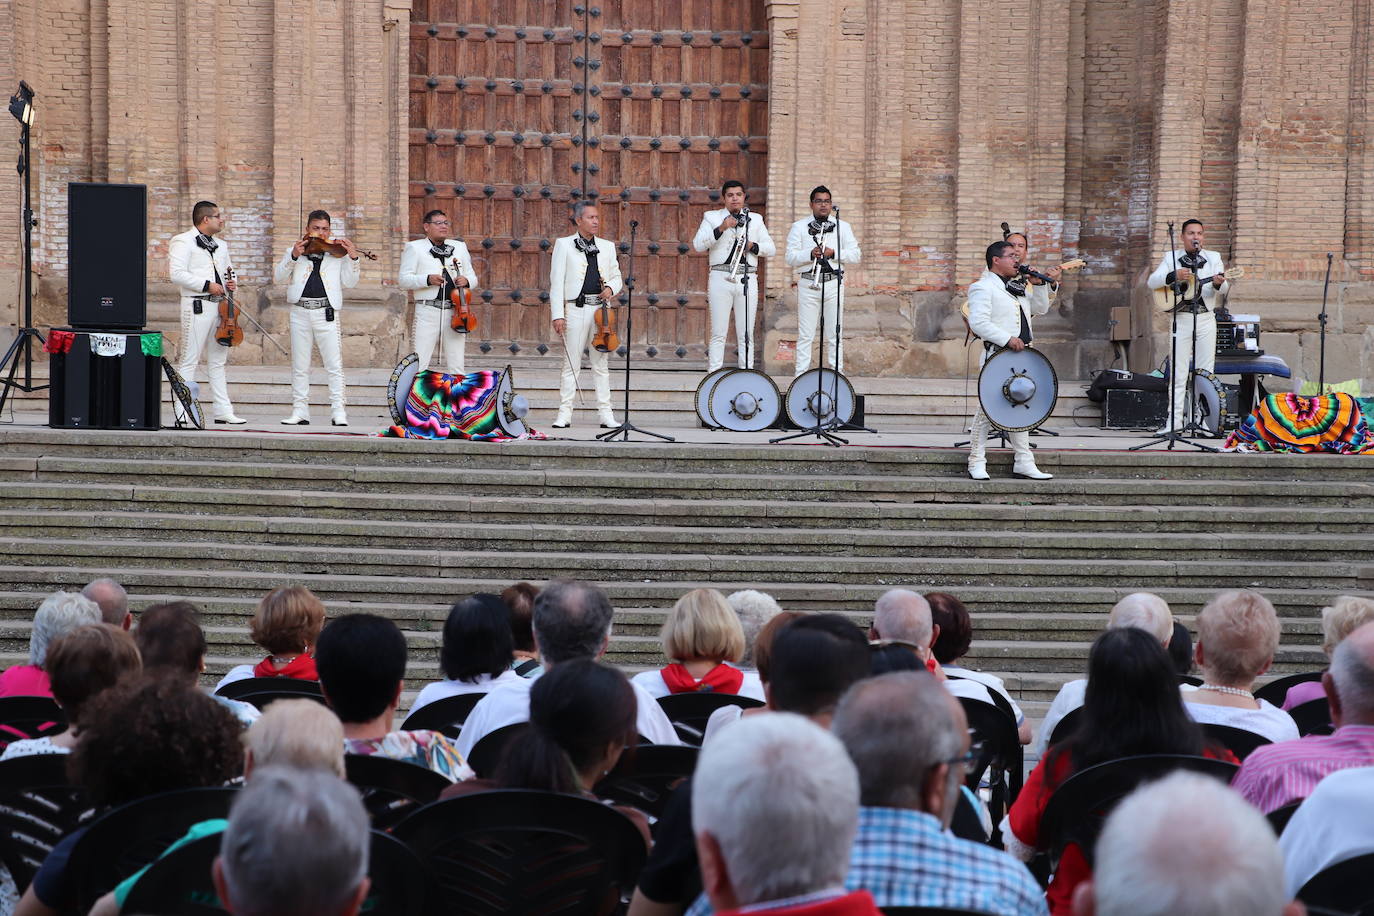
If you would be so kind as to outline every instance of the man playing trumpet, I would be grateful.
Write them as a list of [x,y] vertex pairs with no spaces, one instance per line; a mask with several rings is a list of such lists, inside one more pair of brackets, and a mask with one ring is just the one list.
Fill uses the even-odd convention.
[[739,368],[753,368],[752,347],[745,348],[746,328],[751,328],[758,303],[757,271],[759,258],[773,256],[777,250],[761,218],[747,211],[745,186],[738,179],[724,182],[721,190],[725,208],[706,212],[693,241],[694,250],[708,253],[710,268],[708,287],[710,326],[708,344],[709,372],[722,367],[730,316],[734,312]]
[[810,204],[814,218],[797,220],[789,230],[785,252],[786,264],[795,270],[798,287],[798,333],[795,355],[795,375],[799,376],[810,368],[811,350],[819,318],[821,338],[827,343],[830,367],[842,372],[838,342],[834,337],[837,315],[843,312],[843,283],[838,282],[837,264],[857,264],[862,254],[850,224],[842,220],[831,220],[833,209],[832,193],[824,185],[811,190]]

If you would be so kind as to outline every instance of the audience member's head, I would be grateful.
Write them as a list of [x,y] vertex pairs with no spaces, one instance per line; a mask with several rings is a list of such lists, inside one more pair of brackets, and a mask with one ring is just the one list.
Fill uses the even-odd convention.
[[920,647],[924,653],[932,643],[933,627],[930,606],[924,597],[908,589],[892,589],[885,593],[876,601],[871,635],[876,639],[907,642]]
[[690,591],[681,597],[670,611],[663,625],[660,636],[665,656],[680,663],[695,660],[724,661],[737,661],[744,653],[745,639],[739,619],[722,594],[715,589],[701,588]]
[[909,648],[908,644],[877,641],[870,644],[871,651],[870,674],[876,676],[893,672],[912,671],[925,671],[925,667],[915,653]]
[[1355,629],[1336,646],[1329,671],[1324,674],[1323,680],[1334,722],[1337,726],[1357,724],[1374,726],[1374,622]]
[[323,770],[344,779],[344,736],[341,722],[329,708],[312,699],[278,699],[268,705],[261,716],[244,732],[245,758],[245,773],[250,775],[265,767],[288,766],[298,769]]
[[226,707],[181,678],[151,678],[145,675],[120,682],[88,702],[78,740],[69,763],[69,774],[74,784],[83,785],[96,805],[118,805],[155,793],[188,788],[220,786],[241,773],[244,756],[240,724]]
[[102,622],[101,609],[96,602],[78,593],[58,591],[44,599],[36,610],[32,626],[29,645],[29,664],[36,667],[43,667],[49,645],[58,637],[81,626]]
[[94,580],[83,588],[81,594],[97,603],[101,610],[103,622],[128,630],[133,620],[128,608],[128,596],[122,585],[112,578],[102,577]]
[[514,651],[530,654],[537,652],[533,634],[532,621],[534,604],[540,590],[529,582],[519,582],[504,589],[500,596],[509,609]]
[[911,809],[933,814],[946,828],[954,813],[965,768],[956,760],[968,750],[970,742],[966,717],[957,699],[926,671],[893,672],[858,682],[845,695],[836,709],[831,732],[844,744],[857,769],[861,788],[861,803],[866,806]]
[[755,666],[754,656],[757,637],[764,626],[782,610],[775,599],[766,593],[751,589],[735,591],[726,597],[727,601],[738,617],[744,637],[745,649],[739,660],[740,665],[747,668]]
[[1218,594],[1202,608],[1197,617],[1198,636],[1195,649],[1196,659],[1209,683],[1251,690],[1255,678],[1264,673],[1271,664],[1280,639],[1280,624],[1272,604],[1258,593],[1246,590],[1233,590]]
[[1353,631],[1374,620],[1374,599],[1356,596],[1340,596],[1333,601],[1331,605],[1323,608],[1321,615],[1323,635],[1323,651],[1330,657],[1338,644]]
[[761,682],[767,684],[771,679],[773,647],[777,634],[791,622],[804,616],[802,612],[782,611],[770,619],[759,632],[754,642],[754,663]]
[[637,700],[633,689],[623,672],[589,659],[564,661],[534,681],[530,694],[530,726],[518,740],[509,742],[495,778],[500,786],[570,793],[588,791],[600,775],[614,767],[624,748],[636,742]]
[[152,605],[141,614],[134,632],[134,638],[141,654],[145,671],[163,676],[175,675],[194,680],[203,670],[207,644],[198,620],[199,614],[195,605],[186,601],[174,601]]
[[49,675],[53,697],[63,709],[70,726],[79,730],[83,723],[83,716],[90,701],[125,677],[138,674],[141,669],[140,655],[131,636],[119,627],[104,623],[82,626],[61,636],[50,645],[45,662],[45,669]]
[[255,643],[273,655],[284,656],[308,653],[315,645],[325,620],[325,606],[309,589],[301,586],[275,588],[260,601],[250,624],[250,635]]
[[359,911],[369,888],[370,821],[357,790],[344,781],[325,774],[272,766],[259,772],[235,797],[213,871],[214,885],[227,910],[235,916],[352,916]]
[[1153,635],[1162,645],[1167,646],[1173,634],[1173,617],[1169,605],[1159,596],[1145,592],[1136,592],[1127,595],[1118,601],[1111,610],[1107,626],[1110,629],[1129,627],[1141,629]]
[[1273,832],[1263,815],[1222,782],[1200,774],[1177,772],[1135,791],[1110,814],[1098,841],[1092,879],[1077,886],[1073,903],[1074,916],[1297,916],[1303,909],[1289,906],[1285,893],[1283,860]]
[[335,713],[344,724],[369,723],[393,711],[399,699],[407,661],[407,645],[404,635],[391,620],[373,614],[347,614],[332,620],[321,632],[316,648],[316,664],[322,690]]
[[930,607],[932,626],[938,634],[931,650],[940,665],[950,665],[968,653],[971,644],[973,631],[970,614],[964,604],[956,597],[947,593],[934,592],[923,596]]
[[852,684],[869,675],[871,668],[870,649],[862,631],[850,619],[838,614],[808,614],[790,622],[778,633],[771,648],[770,675],[767,685],[769,705],[774,710],[792,712],[815,718],[826,723],[839,699]]
[[495,678],[512,666],[514,652],[509,609],[498,595],[479,593],[454,603],[444,625],[440,664],[444,676],[451,680],[474,683],[483,675]]
[[1190,675],[1193,665],[1193,643],[1191,635],[1187,627],[1176,619],[1173,624],[1173,633],[1167,645],[1167,650],[1174,665],[1176,673],[1181,676]]
[[589,583],[572,580],[553,580],[539,595],[535,603],[533,615],[533,629],[541,660],[546,668],[574,658],[598,658],[605,650],[610,636],[613,608],[605,592]]

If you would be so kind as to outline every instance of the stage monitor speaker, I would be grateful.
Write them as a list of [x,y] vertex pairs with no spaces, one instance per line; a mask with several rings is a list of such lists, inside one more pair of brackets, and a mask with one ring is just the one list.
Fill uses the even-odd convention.
[[68,186],[68,259],[69,281],[68,321],[73,328],[141,330],[146,324],[147,194],[145,185],[72,182]]
[[1168,408],[1168,394],[1164,391],[1149,391],[1118,388],[1106,389],[1103,407],[1103,429],[1156,429],[1165,425]]

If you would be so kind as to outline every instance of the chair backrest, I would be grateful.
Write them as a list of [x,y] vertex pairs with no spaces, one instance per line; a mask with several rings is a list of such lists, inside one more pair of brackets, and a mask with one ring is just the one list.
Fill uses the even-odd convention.
[[473,747],[466,761],[479,778],[493,778],[504,753],[507,744],[523,735],[529,728],[529,722],[521,722],[495,729],[482,737]]
[[1330,866],[1308,880],[1298,892],[1297,897],[1311,908],[1317,907],[1352,914],[1364,914],[1374,911],[1374,884],[1369,879],[1374,870],[1374,854],[1366,854],[1342,861]]
[[1040,825],[1041,846],[1056,862],[1066,846],[1073,842],[1079,846],[1088,862],[1092,862],[1095,843],[1104,821],[1118,802],[1141,784],[1180,769],[1195,771],[1228,782],[1238,769],[1237,765],[1209,758],[1186,755],[1161,754],[1130,757],[1098,764],[1075,773],[1054,790],[1045,808]]
[[0,751],[13,741],[55,735],[65,730],[67,722],[64,712],[50,696],[12,696],[0,698]]
[[1276,679],[1254,690],[1253,693],[1256,698],[1265,700],[1275,706],[1282,706],[1290,689],[1299,684],[1314,681],[1320,681],[1325,671],[1319,670],[1288,675]]
[[440,793],[452,783],[446,777],[426,767],[377,755],[345,754],[346,779],[359,790],[375,828],[386,830],[419,807],[438,799]]
[[734,705],[745,709],[763,707],[762,701],[739,695],[709,692],[674,694],[659,698],[658,702],[684,743],[700,747],[707,723],[712,713],[723,706]]
[[1178,674],[1178,680],[1181,685],[1186,685],[1196,687],[1200,687],[1204,682],[1202,678],[1196,676],[1185,674]]
[[451,739],[456,739],[467,717],[473,708],[486,694],[485,692],[473,692],[445,698],[428,704],[411,712],[401,726],[402,731],[427,730],[439,731]]
[[1298,728],[1300,735],[1330,735],[1334,730],[1334,726],[1328,700],[1323,697],[1299,704],[1288,711]]
[[288,677],[251,677],[234,681],[224,685],[215,691],[216,695],[228,698],[249,701],[249,695],[264,692],[295,695],[302,695],[318,698],[323,698],[320,682]]
[[1068,738],[1076,728],[1083,714],[1081,706],[1075,708],[1064,715],[1056,725],[1049,738],[1048,746],[1052,746]]
[[[985,684],[988,693],[993,705],[1002,710],[1015,721],[1016,714],[1009,700],[999,691]],[[959,674],[946,673],[947,680],[964,680],[974,683],[984,683],[975,679]]]
[[75,892],[81,912],[88,912],[97,900],[129,875],[153,861],[173,842],[181,838],[193,824],[215,818],[226,818],[237,789],[217,787],[179,790],[146,797],[109,811],[93,821],[87,831],[72,847],[67,873],[79,877]]
[[94,817],[95,812],[83,789],[69,784],[66,776],[67,754],[38,754],[19,757],[0,762],[0,861],[7,866],[21,894],[27,888],[38,868],[60,840]]
[[395,827],[392,834],[409,845],[432,870],[448,911],[469,914],[597,914],[613,912],[619,906],[621,895],[630,893],[646,858],[645,842],[634,822],[613,808],[588,798],[528,790],[496,790],[441,800],[418,810]]
[[[966,769],[966,785],[975,792],[985,780],[992,785],[994,798],[990,807],[994,823],[998,823],[1019,794],[1024,780],[1024,755],[1014,718],[996,706],[974,699],[960,697],[959,701],[964,710],[974,741],[982,744],[981,756]],[[1005,797],[998,798],[998,786],[1006,785]]]
[[1219,742],[1242,761],[1258,747],[1273,743],[1270,739],[1252,731],[1222,724],[1205,723],[1201,725],[1206,736]]
[[690,746],[642,745],[626,751],[611,772],[596,784],[594,792],[598,797],[645,812],[655,820],[661,817],[672,793],[694,770],[699,750]]
[[1270,811],[1266,816],[1275,834],[1280,835],[1293,815],[1304,800],[1300,799]]

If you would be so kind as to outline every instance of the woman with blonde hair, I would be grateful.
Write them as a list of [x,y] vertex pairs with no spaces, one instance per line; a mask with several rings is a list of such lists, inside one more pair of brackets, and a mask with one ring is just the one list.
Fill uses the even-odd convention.
[[[1330,658],[1336,647],[1352,632],[1365,624],[1374,620],[1374,599],[1349,595],[1337,597],[1329,606],[1322,608],[1321,618],[1323,635],[1322,651]],[[1327,698],[1320,678],[1312,681],[1298,684],[1288,690],[1281,708],[1288,711],[1307,701]]]
[[745,639],[739,618],[721,593],[713,588],[689,591],[671,609],[661,631],[662,650],[672,662],[660,670],[638,673],[632,680],[656,698],[682,693],[711,692],[746,696],[763,701],[763,691],[756,672],[746,672],[728,663],[738,661],[745,651]]
[[275,589],[261,600],[250,623],[250,635],[255,643],[271,654],[255,665],[240,665],[232,668],[216,686],[216,690],[231,682],[253,677],[286,677],[318,682],[314,658],[314,647],[325,621],[325,608],[322,602],[305,586],[289,586]]

